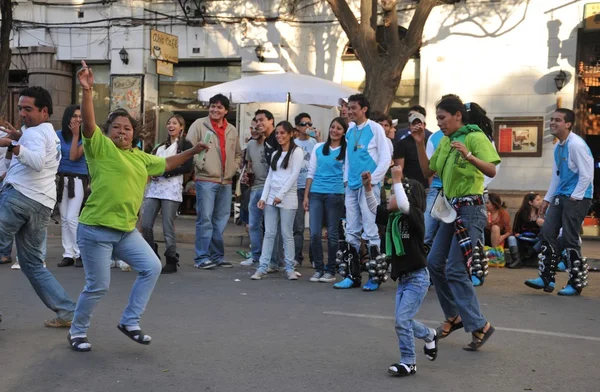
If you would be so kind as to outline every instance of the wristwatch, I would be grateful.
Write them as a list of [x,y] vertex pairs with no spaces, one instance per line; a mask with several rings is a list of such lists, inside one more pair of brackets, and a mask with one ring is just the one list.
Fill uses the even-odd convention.
[[7,151],[9,152],[13,152],[12,151],[15,147],[19,145],[17,141],[12,141],[10,145],[7,147]]

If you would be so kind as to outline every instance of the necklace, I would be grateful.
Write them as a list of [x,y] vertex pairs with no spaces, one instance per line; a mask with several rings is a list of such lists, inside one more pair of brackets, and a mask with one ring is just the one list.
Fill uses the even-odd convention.
[[363,131],[366,126],[366,122],[362,129],[360,129],[360,133],[359,134],[358,124],[356,127],[355,136],[354,151],[357,151],[358,149],[358,143],[360,139],[362,136]]

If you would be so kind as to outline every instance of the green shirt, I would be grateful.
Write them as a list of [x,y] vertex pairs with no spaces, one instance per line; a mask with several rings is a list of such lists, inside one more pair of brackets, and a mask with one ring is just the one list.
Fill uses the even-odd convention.
[[91,138],[83,137],[83,145],[91,179],[91,193],[80,216],[80,222],[87,225],[106,227],[126,232],[130,232],[135,229],[138,214],[143,198],[148,176],[156,176],[164,173],[166,166],[166,159],[145,153],[135,148],[128,150],[123,150],[119,148],[107,137],[101,131],[97,125],[95,131]]
[[463,143],[466,147],[475,157],[485,162],[492,163],[496,165],[501,161],[494,146],[483,132],[477,126],[469,125],[461,128],[452,135],[443,137],[430,160],[430,170],[437,172],[442,180],[444,193],[447,198],[451,198],[472,195],[479,195],[483,194],[484,186],[484,175],[473,165],[463,158],[458,150],[451,149],[451,142],[456,141]]

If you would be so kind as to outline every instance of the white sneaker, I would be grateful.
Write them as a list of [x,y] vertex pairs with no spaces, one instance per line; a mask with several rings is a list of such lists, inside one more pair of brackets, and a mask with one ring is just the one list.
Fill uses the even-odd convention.
[[288,280],[298,280],[298,277],[295,271],[289,271],[285,273],[287,274],[286,275]]
[[320,272],[315,272],[313,276],[309,279],[311,283],[312,282],[319,282],[319,279],[324,275]]
[[319,282],[331,283],[336,281],[336,276],[328,272],[326,272],[319,280]]
[[111,268],[116,268],[117,266],[117,260],[115,259],[111,259],[110,269]]
[[261,280],[263,276],[267,275],[263,272],[257,271],[251,276],[251,280]]
[[20,270],[21,268],[19,262],[20,261],[15,261],[11,267],[11,270]]
[[46,262],[44,260],[43,265],[44,266],[42,267],[47,268]]
[[255,265],[255,262],[253,258],[251,257],[241,262],[240,263],[241,266],[251,266]]

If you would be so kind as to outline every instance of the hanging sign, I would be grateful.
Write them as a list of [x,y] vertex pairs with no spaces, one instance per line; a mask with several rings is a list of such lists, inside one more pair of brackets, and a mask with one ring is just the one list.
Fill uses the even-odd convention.
[[166,62],[161,60],[157,60],[156,62],[156,66],[157,74],[166,76],[173,77],[174,72],[174,68],[173,63]]
[[597,3],[591,3],[585,4],[584,9],[584,30],[588,31],[589,30],[596,30],[600,29],[600,3],[596,2]]
[[174,35],[169,34],[156,30],[151,29],[150,50],[150,58],[153,59],[160,60],[172,63],[178,63],[178,37]]

